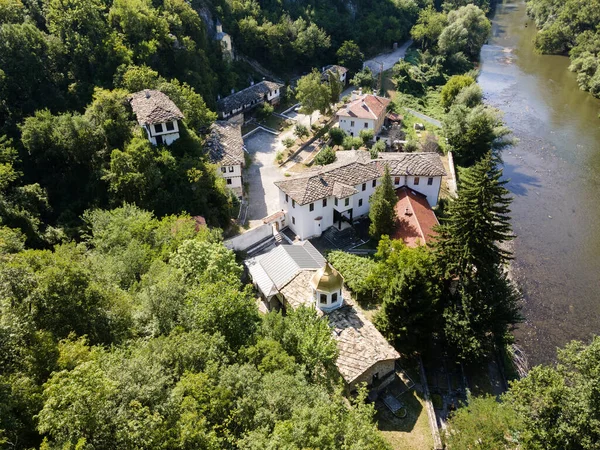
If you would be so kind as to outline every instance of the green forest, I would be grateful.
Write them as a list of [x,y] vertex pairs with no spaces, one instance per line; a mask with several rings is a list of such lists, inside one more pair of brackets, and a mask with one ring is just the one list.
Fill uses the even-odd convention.
[[581,89],[590,92],[596,97],[600,97],[600,2],[596,0],[528,0],[528,13],[534,20],[539,30],[535,39],[535,46],[541,53],[558,54],[568,54],[571,59],[570,70],[577,74],[577,80]]

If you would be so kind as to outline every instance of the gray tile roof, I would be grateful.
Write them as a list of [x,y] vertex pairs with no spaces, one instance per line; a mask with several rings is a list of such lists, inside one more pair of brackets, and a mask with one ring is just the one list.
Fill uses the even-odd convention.
[[169,122],[175,120],[183,119],[183,114],[171,99],[165,94],[157,90],[144,90],[132,94],[129,99],[132,109],[140,125],[144,125]]
[[305,241],[301,244],[293,245],[280,245],[265,254],[249,259],[245,263],[254,281],[265,296],[269,297],[277,293],[282,287],[296,276],[300,271],[308,269],[316,270],[324,266],[326,261],[323,257],[312,245],[309,241]]
[[262,81],[255,84],[236,93],[230,95],[218,101],[218,111],[228,113],[231,111],[236,110],[250,104],[254,101],[261,101],[265,98],[267,94],[283,87],[283,85],[281,84],[269,81]]
[[[340,308],[327,313],[333,336],[336,341],[339,353],[336,365],[340,373],[348,384],[352,383],[374,365],[383,361],[399,359],[400,355],[387,341],[376,328],[349,299],[351,298],[350,292],[345,289],[343,295],[345,304]],[[288,305],[295,309],[302,305],[309,306],[313,304],[312,289],[309,282],[314,275],[315,270],[304,270],[296,275],[281,291]]]
[[212,163],[222,165],[235,165],[244,163],[244,144],[241,132],[241,125],[223,121],[217,121],[212,125],[205,145],[208,151],[208,156]]
[[370,159],[370,152],[358,150],[336,152],[337,162],[303,172],[299,175],[275,183],[283,192],[287,194],[301,206],[334,195],[339,198],[340,194],[350,195],[355,192],[345,191],[340,187],[335,187],[339,184],[354,188],[354,186],[379,178],[383,175],[385,165],[388,165],[392,176],[399,176],[408,175],[429,177],[446,175],[440,156],[436,153],[426,153],[422,152],[410,153],[380,153],[378,159]]

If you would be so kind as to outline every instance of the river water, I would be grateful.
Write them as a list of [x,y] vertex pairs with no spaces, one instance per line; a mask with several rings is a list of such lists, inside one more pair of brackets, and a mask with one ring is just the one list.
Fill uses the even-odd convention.
[[487,102],[503,111],[505,121],[519,140],[519,144],[503,153],[505,177],[510,178],[509,188],[514,196],[512,207],[513,228],[517,237],[514,243],[514,273],[523,290],[525,297],[523,312],[527,320],[516,329],[517,342],[524,350],[531,364],[549,363],[555,360],[556,348],[573,339],[588,340],[594,334],[600,334],[600,120],[597,116],[600,109],[600,101],[578,89],[575,75],[567,70],[570,61],[566,57],[537,55],[534,51],[532,40],[535,35],[535,25],[527,18],[524,0],[499,2],[493,21],[492,36],[482,50],[482,69],[479,80]]

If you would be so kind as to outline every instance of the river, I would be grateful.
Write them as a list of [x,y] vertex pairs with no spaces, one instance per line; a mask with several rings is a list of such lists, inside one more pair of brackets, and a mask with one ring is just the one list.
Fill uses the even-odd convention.
[[543,56],[535,53],[532,42],[536,32],[534,23],[527,18],[524,0],[499,2],[493,21],[492,36],[482,50],[482,65],[479,80],[487,102],[503,111],[505,121],[519,140],[519,144],[503,153],[505,176],[511,180],[508,186],[514,197],[512,208],[513,228],[517,237],[514,242],[514,273],[524,293],[523,313],[527,320],[516,329],[516,341],[524,350],[531,364],[550,363],[556,359],[556,348],[573,339],[588,341],[593,334],[600,334],[600,120],[597,115],[600,110],[600,101],[578,89],[575,75],[567,70],[569,58],[558,56]]

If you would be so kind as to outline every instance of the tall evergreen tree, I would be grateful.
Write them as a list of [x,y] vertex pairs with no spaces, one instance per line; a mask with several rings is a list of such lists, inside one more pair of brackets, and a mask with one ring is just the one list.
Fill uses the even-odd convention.
[[445,281],[444,331],[449,345],[457,351],[458,356],[464,359],[476,358],[483,355],[494,343],[503,340],[509,327],[520,320],[519,307],[519,293],[504,272],[504,266],[511,258],[511,253],[502,245],[513,238],[509,218],[511,200],[505,187],[507,181],[502,179],[502,170],[497,167],[498,160],[490,152],[472,167],[462,173],[458,198],[449,204],[449,219],[438,229],[439,235],[435,244],[435,253],[442,277]]
[[386,164],[381,185],[378,186],[372,197],[369,215],[371,222],[369,229],[369,234],[378,240],[383,234],[388,234],[393,230],[396,220],[394,208],[397,201],[397,197],[392,182],[389,168]]

